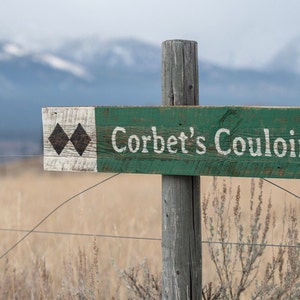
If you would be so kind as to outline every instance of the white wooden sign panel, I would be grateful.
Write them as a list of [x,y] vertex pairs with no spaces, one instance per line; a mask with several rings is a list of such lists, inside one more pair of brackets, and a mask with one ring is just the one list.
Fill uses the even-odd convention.
[[[50,169],[54,171],[97,171],[97,149],[96,136],[95,113],[94,107],[46,107],[42,111],[44,138],[44,169]],[[51,136],[55,136],[55,139],[51,140]]]

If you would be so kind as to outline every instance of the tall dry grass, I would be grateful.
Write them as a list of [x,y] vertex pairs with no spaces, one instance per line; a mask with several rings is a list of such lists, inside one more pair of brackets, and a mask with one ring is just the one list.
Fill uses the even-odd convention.
[[[296,209],[290,204],[284,203],[284,209],[279,219],[272,207],[274,202],[271,194],[265,195],[263,179],[257,180],[251,179],[249,194],[243,193],[240,184],[233,190],[232,185],[224,180],[220,185],[215,177],[213,183],[213,192],[204,196],[202,208],[204,229],[208,242],[208,252],[216,273],[216,279],[207,285],[204,294],[204,299],[300,299],[300,248],[298,236],[299,230]],[[275,231],[280,224],[279,232]],[[280,246],[270,246],[275,244]]]
[[[65,205],[42,224],[37,230],[53,232],[102,234],[111,235],[160,238],[161,234],[160,181],[160,176],[143,176],[122,174],[112,180],[83,194]],[[23,229],[31,229],[46,215],[61,203],[73,195],[99,182],[111,174],[43,172],[41,162],[29,161],[12,164],[0,168],[0,254],[5,252],[10,246],[25,234],[21,232],[11,232],[1,231],[2,228]],[[62,278],[66,278],[65,269],[66,263],[75,267],[78,260],[79,250],[85,253],[86,260],[93,262],[94,237],[85,236],[62,235],[33,233],[27,238],[7,256],[9,266],[19,274],[24,273],[35,266],[36,260],[44,260],[47,271],[51,276],[51,287],[55,292],[61,289]],[[96,238],[96,245],[98,249],[99,273],[106,300],[114,296],[117,299],[127,299],[127,288],[122,279],[120,272],[136,265],[147,259],[151,272],[159,273],[161,266],[161,246],[159,241],[109,238]],[[5,270],[7,266],[4,258],[0,263],[0,270]],[[37,282],[33,280],[31,288],[38,287]]]
[[[298,240],[299,224],[295,221],[300,212],[300,204],[298,199],[266,183],[262,184],[255,179],[255,189],[251,179],[201,177],[201,184],[203,214],[202,237],[203,241],[228,242],[236,242],[240,244],[203,244],[203,276],[204,296],[208,299],[251,299],[252,291],[257,291],[257,299],[267,299],[260,297],[259,290],[275,290],[276,284],[291,290],[286,284],[294,282],[293,290],[299,283],[299,278],[290,279],[295,272],[295,261],[299,260],[299,248],[282,248],[262,246],[252,247],[242,245],[241,241],[249,243],[295,244]],[[160,295],[161,246],[160,241],[106,238],[97,238],[81,236],[33,233],[16,248],[0,261],[0,299],[158,299]],[[134,175],[122,174],[110,181],[85,193],[68,203],[42,224],[39,230],[54,232],[89,233],[128,236],[152,237],[159,238],[161,234],[161,193],[160,176],[152,175]],[[41,161],[30,160],[0,167],[0,254],[9,247],[25,233],[1,231],[6,228],[21,229],[31,229],[54,208],[69,197],[107,177],[107,174],[76,173],[52,173],[42,171]],[[272,180],[300,195],[300,186],[296,180]],[[238,288],[240,281],[244,284],[244,288]],[[248,278],[243,273],[248,268]],[[263,282],[268,276],[272,278],[267,282]],[[245,266],[241,265],[244,258]]]

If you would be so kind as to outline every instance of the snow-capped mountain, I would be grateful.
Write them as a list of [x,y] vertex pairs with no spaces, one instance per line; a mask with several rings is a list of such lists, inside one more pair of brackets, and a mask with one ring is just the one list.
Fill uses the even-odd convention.
[[26,49],[21,46],[14,43],[6,43],[2,42],[0,45],[0,66],[2,71],[6,66],[7,68],[12,65],[23,67],[23,71],[31,71],[30,68],[38,67],[43,68],[44,66],[46,72],[52,69],[58,71],[65,72],[65,76],[68,72],[71,75],[84,79],[89,79],[90,75],[88,71],[81,65],[71,61],[63,58],[51,53],[43,52],[33,52]]
[[120,41],[102,42],[91,40],[83,41],[71,41],[54,49],[34,51],[23,46],[9,41],[0,41],[0,141],[15,138],[33,139],[38,140],[41,134],[41,107],[46,106],[107,105],[160,104],[160,49],[137,41]]
[[92,73],[94,74],[108,69],[115,70],[125,69],[137,72],[158,72],[160,67],[160,49],[155,46],[134,40],[115,40],[103,42],[89,38],[69,41],[48,51],[43,50],[37,51],[29,50],[15,43],[7,42],[0,42],[0,64],[11,63],[22,60],[47,67],[70,74],[78,78],[89,80],[93,79]]
[[68,59],[72,59],[72,61],[85,65],[94,70],[95,66],[103,68],[116,69],[125,68],[133,69],[136,71],[145,72],[155,72],[159,71],[160,65],[160,51],[159,47],[144,43],[140,41],[127,39],[119,40],[113,40],[104,42],[93,38],[85,38],[80,40],[75,40],[67,42],[63,45],[56,49],[56,53],[61,57]]
[[[157,46],[134,40],[122,40],[102,41],[95,38],[86,38],[79,40],[67,41],[63,44],[50,49],[32,50],[10,41],[0,41],[0,140],[10,138],[14,136],[31,136],[38,140],[41,134],[41,110],[42,106],[111,105],[161,105],[161,49]],[[300,39],[294,41],[275,57],[270,59],[270,63],[260,70],[246,69],[235,69],[218,66],[206,61],[199,60],[200,88],[200,104],[205,105],[298,105],[300,101]]]

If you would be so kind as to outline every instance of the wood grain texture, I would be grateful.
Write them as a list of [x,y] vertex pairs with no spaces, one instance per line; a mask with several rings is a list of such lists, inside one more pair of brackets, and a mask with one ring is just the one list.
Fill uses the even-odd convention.
[[[49,107],[42,110],[43,126],[44,159],[44,170],[57,171],[97,171],[97,146],[96,137],[95,114],[95,107]],[[91,139],[81,156],[77,151],[71,139],[78,126],[79,123]],[[68,139],[60,154],[58,154],[49,139],[49,138],[55,129],[58,123]],[[63,140],[59,136],[55,139]]]
[[[162,288],[162,299],[201,299],[202,285],[201,223],[200,214],[200,178],[195,176],[162,176]],[[199,105],[197,43],[190,41],[173,40],[164,42],[162,46],[162,105],[176,106],[189,105]],[[185,144],[181,144],[181,153],[188,156],[189,152],[187,144],[189,132],[191,137],[193,136],[193,130],[189,129],[183,136],[180,132],[178,139]],[[188,117],[178,121],[176,118],[168,119],[173,121],[173,126],[183,127],[194,120]],[[166,124],[166,118],[163,118]]]
[[177,105],[181,106],[186,105],[199,105],[199,93],[198,70],[198,64],[197,43],[192,41],[172,40],[163,42],[162,49],[162,105]]

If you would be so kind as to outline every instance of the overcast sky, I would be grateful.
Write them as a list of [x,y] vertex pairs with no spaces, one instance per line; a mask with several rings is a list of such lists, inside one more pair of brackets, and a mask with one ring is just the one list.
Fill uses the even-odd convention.
[[41,45],[47,46],[65,39],[86,36],[96,36],[103,39],[120,38],[136,38],[159,45],[163,41],[169,39],[191,39],[198,41],[199,56],[217,63],[234,66],[246,66],[259,67],[269,62],[273,56],[290,42],[300,37],[300,0],[183,0],[179,1],[174,0],[73,0],[0,0],[0,39],[8,39],[36,46]]

